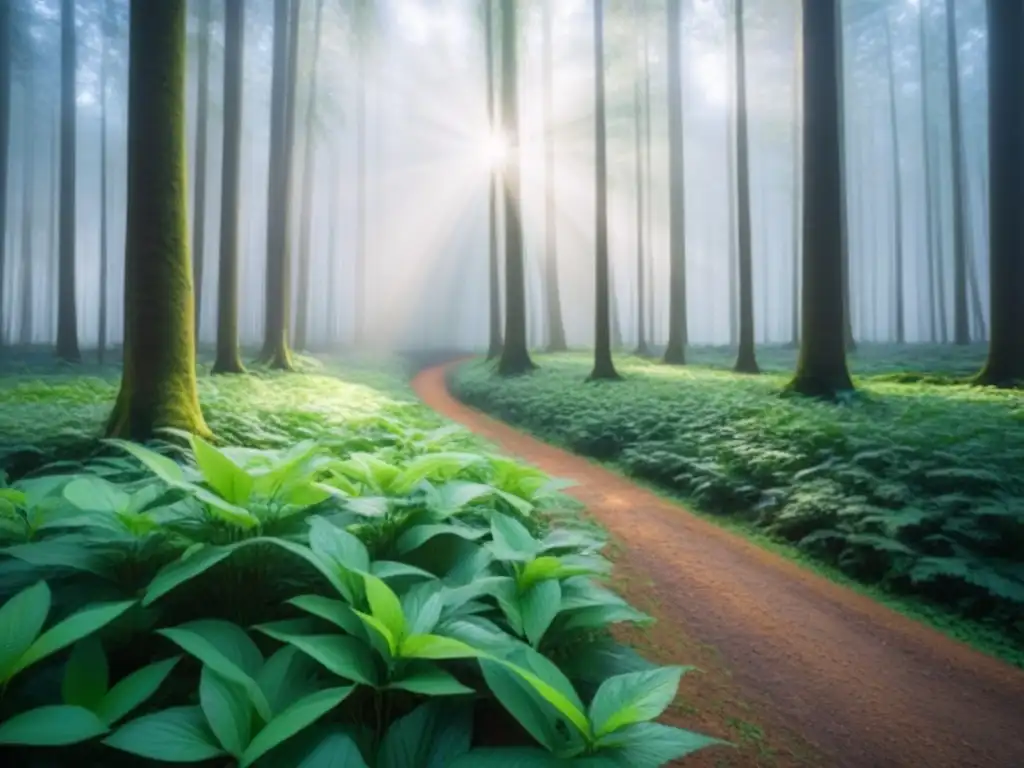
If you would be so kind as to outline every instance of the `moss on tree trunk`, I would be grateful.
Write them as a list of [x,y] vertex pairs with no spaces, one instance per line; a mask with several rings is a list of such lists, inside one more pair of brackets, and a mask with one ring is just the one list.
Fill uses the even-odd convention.
[[128,199],[125,268],[125,319],[124,368],[120,392],[107,429],[107,435],[138,440],[149,439],[157,429],[171,427],[195,433],[208,433],[198,402],[195,368],[194,303],[187,228],[184,123],[185,79],[185,0],[131,0],[128,154]]

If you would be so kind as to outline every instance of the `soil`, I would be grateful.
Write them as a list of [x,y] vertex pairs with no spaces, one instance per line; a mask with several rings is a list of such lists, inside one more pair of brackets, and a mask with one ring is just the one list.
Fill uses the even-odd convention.
[[658,619],[653,629],[632,638],[659,662],[695,665],[700,669],[684,677],[679,696],[666,721],[730,740],[737,748],[715,748],[684,762],[686,766],[819,766],[833,768],[1024,768],[1024,671],[1002,663],[736,536],[602,467],[540,441],[456,401],[447,391],[445,366],[420,373],[413,382],[417,394],[429,406],[508,453],[579,485],[568,490],[613,537],[618,587],[629,600]]

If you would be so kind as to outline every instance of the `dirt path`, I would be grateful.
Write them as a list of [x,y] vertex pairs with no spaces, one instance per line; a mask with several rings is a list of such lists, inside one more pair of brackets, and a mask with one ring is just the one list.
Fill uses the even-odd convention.
[[[413,388],[426,404],[511,454],[580,485],[570,490],[624,547],[627,567],[649,578],[648,589],[657,596],[659,620],[681,627],[700,643],[714,647],[742,693],[777,722],[807,738],[820,752],[813,764],[833,768],[1024,768],[1024,672],[1000,663],[865,598],[840,587],[684,511],[675,505],[584,459],[548,445],[465,406],[448,394],[443,366],[420,373]],[[701,663],[681,656],[677,663]]]

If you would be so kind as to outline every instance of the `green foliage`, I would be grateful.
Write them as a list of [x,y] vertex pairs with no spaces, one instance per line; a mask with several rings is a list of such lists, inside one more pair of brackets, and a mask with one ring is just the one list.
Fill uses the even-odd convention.
[[[494,378],[486,364],[466,364],[455,374],[452,384],[462,400],[594,458],[613,461],[630,473],[692,499],[704,512],[735,516],[864,582],[929,599],[965,616],[989,622],[1018,643],[1024,635],[1024,452],[1024,403],[1018,393],[989,391],[945,381],[942,387],[890,374],[896,365],[867,350],[865,367],[874,375],[857,382],[861,395],[841,405],[778,396],[785,376],[742,377],[710,367],[693,366],[676,370],[633,358],[620,367],[628,380],[615,388],[582,386],[590,360],[578,355],[550,356],[534,376],[507,380]],[[912,349],[902,364],[957,375],[976,366],[965,357],[916,357]],[[782,369],[766,351],[767,367]],[[696,353],[716,363],[712,350]]]
[[[653,667],[610,637],[611,624],[649,620],[596,581],[608,572],[601,533],[576,520],[557,483],[535,470],[481,450],[463,431],[444,426],[424,410],[372,389],[333,411],[319,398],[332,388],[314,375],[253,378],[252,389],[279,385],[297,399],[293,406],[268,389],[274,407],[299,409],[248,427],[257,436],[241,448],[170,433],[162,444],[96,443],[83,459],[40,467],[20,476],[0,494],[0,682],[16,679],[0,693],[0,744],[11,745],[17,765],[79,763],[84,755],[111,766],[209,761],[257,767],[361,765],[380,768],[515,763],[519,747],[482,751],[472,747],[503,730],[553,764],[658,766],[713,742],[668,726],[641,733],[672,702],[682,669]],[[352,395],[357,386],[335,381],[333,397]],[[243,425],[238,405],[232,416],[218,423]],[[333,415],[309,421],[305,408]],[[495,702],[509,715],[494,723]],[[266,415],[273,409],[263,401],[253,410]]]

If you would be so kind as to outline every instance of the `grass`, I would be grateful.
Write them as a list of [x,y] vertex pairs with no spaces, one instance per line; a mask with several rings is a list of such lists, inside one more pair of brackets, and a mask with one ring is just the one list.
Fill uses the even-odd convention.
[[796,353],[772,348],[759,355],[765,374],[754,378],[729,373],[730,354],[722,349],[693,350],[693,364],[679,369],[632,357],[617,361],[625,382],[592,386],[582,383],[591,365],[588,354],[539,356],[540,370],[530,376],[498,381],[485,363],[464,364],[453,377],[453,387],[462,400],[584,455],[616,466],[622,471],[692,504],[697,510],[780,547],[782,551],[894,600],[907,611],[1016,664],[1024,663],[1024,398],[1020,393],[980,389],[960,383],[979,367],[984,351],[977,348],[862,347],[851,359],[860,394],[840,405],[780,396]]

